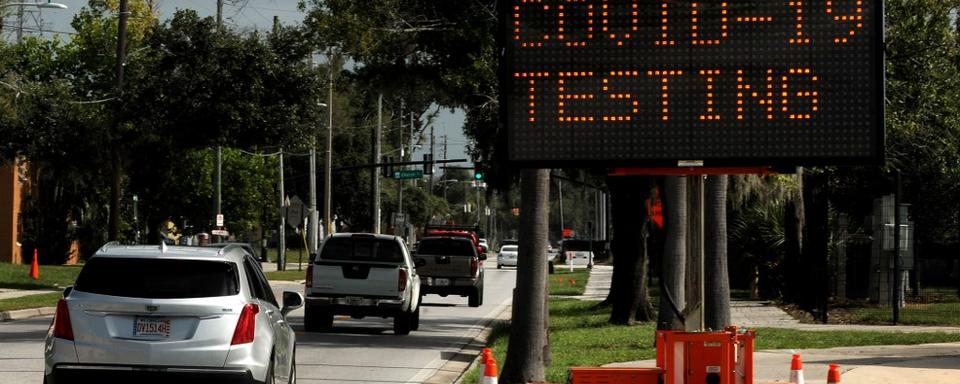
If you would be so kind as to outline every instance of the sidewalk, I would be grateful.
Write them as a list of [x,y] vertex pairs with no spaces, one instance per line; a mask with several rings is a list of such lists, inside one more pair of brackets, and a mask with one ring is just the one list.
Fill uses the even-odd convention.
[[[960,342],[937,344],[846,347],[822,349],[754,351],[754,371],[756,383],[787,382],[792,353],[801,353],[804,363],[806,383],[821,384],[826,382],[826,373],[829,364],[840,364],[843,384],[894,384],[913,383],[936,384],[960,384]],[[889,325],[815,324],[801,323],[772,303],[765,301],[731,301],[731,322],[741,328],[780,328],[810,331],[870,331],[915,333],[920,332],[937,332],[960,333],[960,327]],[[590,275],[585,294],[577,298],[584,300],[604,300],[611,286],[612,266],[595,266]],[[616,363],[607,365],[613,367],[655,367],[655,360]]]
[[[40,316],[52,315],[55,311],[55,307],[46,307],[42,308],[36,308],[16,310],[0,311],[0,322],[19,320]],[[34,295],[58,292],[60,290],[24,290],[5,288],[0,288],[0,300],[17,298]]]

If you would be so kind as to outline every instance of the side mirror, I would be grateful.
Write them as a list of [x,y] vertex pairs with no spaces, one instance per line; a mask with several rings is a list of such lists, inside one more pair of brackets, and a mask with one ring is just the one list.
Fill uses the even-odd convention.
[[282,296],[283,306],[281,310],[282,314],[285,316],[290,312],[294,310],[303,306],[304,302],[303,296],[299,292],[284,291]]
[[479,256],[478,254],[478,259],[481,261],[487,260],[487,255],[485,254],[480,254]]
[[74,288],[73,286],[68,286],[63,290],[62,295],[63,298],[67,298],[70,294]]
[[425,266],[427,263],[426,259],[422,258],[416,258],[415,260],[414,258],[414,263],[415,267],[419,268]]

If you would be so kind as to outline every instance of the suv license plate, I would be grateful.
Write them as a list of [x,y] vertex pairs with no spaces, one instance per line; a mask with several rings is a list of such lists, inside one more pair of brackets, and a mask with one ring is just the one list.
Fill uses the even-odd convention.
[[167,318],[145,317],[136,317],[134,324],[133,335],[136,337],[157,337],[166,338],[170,336],[171,328],[171,320]]
[[435,278],[434,281],[434,285],[439,286],[449,286],[450,284],[450,280],[446,278]]

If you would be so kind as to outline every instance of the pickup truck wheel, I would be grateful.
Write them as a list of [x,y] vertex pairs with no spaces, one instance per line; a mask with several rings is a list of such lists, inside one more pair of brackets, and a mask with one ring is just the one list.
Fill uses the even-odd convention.
[[334,315],[330,312],[318,309],[306,309],[304,315],[304,327],[307,332],[320,332],[328,330],[332,327]]
[[396,335],[407,335],[411,332],[412,320],[413,315],[409,313],[400,313],[394,317],[393,327]]
[[470,307],[478,307],[482,305],[483,301],[483,287],[481,286],[476,288],[473,292],[471,292],[469,296],[468,301]]
[[420,309],[419,304],[417,308],[411,315],[411,324],[410,328],[415,331],[419,329],[420,321]]

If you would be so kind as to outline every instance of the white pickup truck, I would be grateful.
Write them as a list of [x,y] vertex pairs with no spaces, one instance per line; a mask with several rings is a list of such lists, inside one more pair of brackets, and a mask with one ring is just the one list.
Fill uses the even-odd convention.
[[335,315],[347,315],[358,319],[368,316],[393,317],[394,334],[405,335],[419,327],[420,301],[420,278],[416,271],[416,267],[404,243],[399,237],[369,234],[338,233],[329,237],[324,241],[317,257],[308,267],[306,280],[304,325],[306,330],[312,332],[330,329]]

